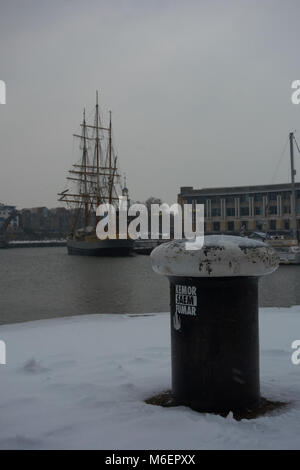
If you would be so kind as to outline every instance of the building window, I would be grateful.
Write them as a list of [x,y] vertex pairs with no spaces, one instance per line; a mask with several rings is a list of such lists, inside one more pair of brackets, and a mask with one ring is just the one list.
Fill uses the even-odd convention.
[[284,220],[284,229],[286,230],[290,230],[290,222],[287,218],[287,220]]
[[264,230],[263,229],[263,223],[259,221],[256,221],[256,229],[260,231]]
[[249,200],[249,194],[244,194],[240,196],[240,202],[248,202]]
[[270,192],[269,195],[269,200],[273,200],[271,201],[277,200],[277,193],[275,192]]
[[248,216],[249,214],[249,207],[242,207],[241,206],[240,211],[241,216]]
[[290,214],[290,206],[284,206],[283,209],[283,213],[286,214]]
[[282,199],[287,200],[291,199],[290,198],[291,193],[287,191],[286,191],[282,193]]
[[193,201],[195,201],[195,204],[205,204],[206,200],[207,199],[203,196],[204,197],[199,197]]
[[263,213],[263,207],[261,206],[255,206],[254,209],[254,214],[257,215],[262,215]]
[[269,206],[269,214],[274,215],[278,214],[277,213],[277,206]]
[[226,215],[229,216],[235,216],[235,208],[227,208],[226,211]]
[[270,220],[270,230],[276,230],[276,220]]
[[213,225],[213,231],[220,231],[220,223],[218,222],[214,222]]
[[212,215],[213,217],[220,216],[221,216],[221,209],[219,208],[212,208]]
[[234,221],[229,221],[227,224],[228,231],[234,231]]
[[258,193],[254,195],[254,201],[262,201],[263,197],[264,196],[260,193]]
[[226,199],[227,204],[229,202],[234,202],[234,197],[232,196],[227,196]]

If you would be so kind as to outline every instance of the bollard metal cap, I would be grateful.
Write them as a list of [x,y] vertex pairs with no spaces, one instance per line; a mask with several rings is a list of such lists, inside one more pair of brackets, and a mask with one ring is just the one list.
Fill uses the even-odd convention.
[[269,274],[278,269],[279,261],[279,257],[273,248],[262,242],[244,237],[224,235],[208,235],[204,237],[204,243],[202,249],[192,250],[186,250],[186,240],[175,240],[161,244],[152,251],[151,256],[152,266],[154,271],[160,274],[169,276],[206,277],[210,278],[217,277],[258,276]]

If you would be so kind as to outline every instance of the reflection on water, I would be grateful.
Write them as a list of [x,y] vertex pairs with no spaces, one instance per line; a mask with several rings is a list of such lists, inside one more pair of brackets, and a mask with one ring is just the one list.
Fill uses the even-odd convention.
[[[169,292],[167,279],[154,273],[148,256],[137,256],[125,258],[105,258],[68,256],[64,247],[56,248],[28,248],[0,250],[1,269],[0,274],[1,293],[0,298],[0,323],[6,323],[80,314],[103,313],[139,313],[169,311]],[[278,271],[260,280],[260,306],[287,306],[300,304],[300,266],[281,266]]]

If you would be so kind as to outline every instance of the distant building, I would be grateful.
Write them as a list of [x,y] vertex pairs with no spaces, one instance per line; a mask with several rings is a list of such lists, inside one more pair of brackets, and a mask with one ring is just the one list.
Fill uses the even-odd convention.
[[[13,212],[16,210],[16,206],[3,204],[4,203],[0,203],[0,225],[2,225],[2,224],[11,214]],[[18,217],[15,217],[15,218],[11,220],[10,225],[12,229],[17,229],[19,221]]]
[[21,210],[22,227],[26,230],[29,229],[33,231],[40,231],[44,229],[45,228],[46,218],[48,213],[48,209],[45,207],[35,207],[31,208],[26,208]]
[[70,233],[76,217],[78,218],[78,212],[72,209],[67,209],[63,207],[60,207],[49,209],[43,206],[41,207],[25,208],[20,211],[20,226],[24,234],[31,239],[50,238],[58,238],[65,237]]
[[[271,185],[247,186],[196,189],[192,187],[181,187],[178,196],[178,204],[204,204],[205,208],[205,233],[214,233],[239,234],[244,231],[247,232],[259,231],[268,232],[275,234],[290,235],[292,226],[291,207],[291,188],[290,184],[275,184]],[[300,225],[300,183],[296,183],[296,202],[297,224],[299,231]]]

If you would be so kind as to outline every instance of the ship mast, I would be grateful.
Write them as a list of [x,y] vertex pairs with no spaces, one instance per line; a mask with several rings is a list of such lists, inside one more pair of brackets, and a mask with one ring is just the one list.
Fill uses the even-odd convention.
[[109,170],[110,176],[109,195],[109,204],[113,203],[112,202],[112,190],[113,186],[114,172],[112,172],[112,166],[111,162],[112,158],[112,126],[111,115],[111,111],[109,111],[110,118],[109,125]]
[[295,181],[295,177],[296,171],[294,167],[294,141],[295,137],[293,132],[292,131],[289,135],[290,151],[291,173],[291,190],[292,194],[291,201],[291,211],[292,219],[293,235],[298,241],[298,231],[297,227],[296,210],[296,200]]
[[[83,120],[81,126],[81,134],[72,134],[81,140],[81,146],[82,152],[80,164],[72,164],[73,168],[69,172],[67,179],[78,183],[78,191],[73,192],[67,189],[58,194],[60,196],[59,200],[68,204],[73,203],[80,207],[84,207],[84,227],[86,228],[89,224],[90,211],[93,209],[94,205],[98,206],[103,202],[108,202],[116,205],[119,199],[115,186],[115,179],[119,176],[117,166],[117,156],[115,156],[112,139],[112,114],[110,110],[109,115],[109,127],[102,127],[98,99],[98,91],[96,91],[96,107],[93,125],[87,124],[85,109],[83,113]],[[103,160],[101,143],[102,131],[107,132],[107,144],[106,148],[105,163]],[[88,141],[93,141],[94,145],[94,150],[93,161],[90,162]],[[95,134],[89,135],[90,128]]]
[[98,91],[96,91],[96,118],[95,122],[96,132],[96,144],[95,142],[96,148],[96,162],[97,182],[97,207],[100,203],[100,187],[99,176],[100,170],[99,151],[99,112],[98,95]]
[[88,165],[87,156],[86,134],[86,131],[85,108],[83,114],[83,158],[82,158],[84,182],[84,219],[85,227],[89,226],[88,225],[88,217],[89,213],[88,208],[88,198],[87,177],[87,163]]
[[88,186],[91,181],[87,178],[91,175],[89,171],[90,166],[88,163],[88,154],[87,141],[89,138],[87,134],[87,127],[85,116],[85,108],[83,114],[83,121],[81,125],[82,129],[81,135],[74,134],[74,136],[80,138],[83,145],[82,150],[82,156],[80,165],[72,165],[75,167],[79,167],[81,171],[69,170],[70,175],[75,173],[76,177],[67,177],[68,180],[76,181],[79,185],[78,192],[72,193],[67,189],[57,194],[60,196],[59,201],[66,202],[67,204],[72,203],[78,205],[78,209],[83,203],[84,209],[84,226],[87,227],[89,220],[89,195]]

